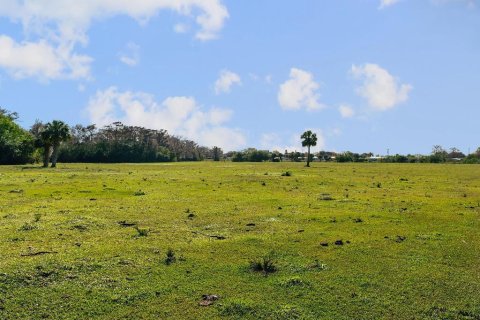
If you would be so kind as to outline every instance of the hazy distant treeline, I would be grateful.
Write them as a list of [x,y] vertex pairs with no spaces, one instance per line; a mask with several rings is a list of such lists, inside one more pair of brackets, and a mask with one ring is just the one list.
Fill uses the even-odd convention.
[[[61,121],[54,121],[46,124],[38,121],[28,130],[23,129],[16,123],[19,114],[0,108],[0,164],[22,164],[39,162],[43,161],[44,166],[48,166],[50,160],[55,167],[56,162],[91,162],[98,163],[147,162],[194,161],[209,159],[217,161],[222,160],[230,160],[235,162],[290,161],[298,162],[305,161],[307,155],[302,152],[286,152],[263,150],[251,148],[240,151],[235,151],[224,154],[221,148],[216,147],[210,148],[199,145],[194,141],[171,135],[165,130],[154,130],[136,126],[129,126],[116,122],[102,128],[98,128],[94,125],[85,126],[81,125],[70,127]],[[376,156],[372,153],[336,152],[321,151],[310,155],[310,161],[343,162],[383,162],[406,163],[443,163],[447,162],[464,163],[480,163],[480,148],[470,154],[466,155],[456,148],[446,150],[437,144],[429,155],[402,155]]]
[[[445,163],[449,162],[456,163],[467,163],[471,164],[480,163],[480,147],[473,153],[466,155],[461,152],[456,148],[452,148],[448,151],[439,146],[434,146],[431,154],[427,155],[411,155],[413,154],[403,155],[398,154],[386,156],[376,156],[372,153],[356,153],[348,151],[344,152],[336,152],[322,151],[310,154],[310,161],[335,162],[373,162],[396,163]],[[249,148],[242,151],[227,152],[224,157],[235,162],[253,162],[270,161],[274,162],[285,161],[301,162],[306,161],[306,153],[296,151],[292,152],[286,152],[282,153],[278,151],[271,152],[267,150],[257,150],[253,148]]]

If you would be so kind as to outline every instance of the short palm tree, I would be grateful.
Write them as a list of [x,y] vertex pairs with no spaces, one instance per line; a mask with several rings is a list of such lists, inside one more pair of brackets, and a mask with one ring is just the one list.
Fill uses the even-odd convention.
[[316,146],[317,142],[317,135],[310,130],[306,130],[301,136],[302,142],[302,146],[304,147],[308,147],[307,160],[307,167],[310,167],[310,147],[312,146]]
[[44,148],[44,162],[43,166],[48,168],[48,162],[50,155],[50,150],[53,146],[53,151],[51,155],[51,168],[56,167],[59,151],[60,146],[63,141],[67,141],[71,136],[69,127],[63,122],[58,120],[54,120],[53,122],[47,123],[41,133],[41,138],[43,142]]

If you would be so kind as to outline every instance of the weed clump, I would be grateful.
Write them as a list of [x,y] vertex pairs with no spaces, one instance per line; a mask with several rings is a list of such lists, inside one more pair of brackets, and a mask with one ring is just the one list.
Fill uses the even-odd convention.
[[302,314],[298,309],[292,306],[288,305],[281,307],[272,314],[272,318],[274,319],[283,320],[303,319]]
[[164,261],[165,264],[168,265],[169,265],[176,262],[176,258],[175,253],[173,249],[169,248],[166,253],[166,257]]
[[323,271],[328,269],[327,265],[323,263],[321,263],[317,258],[311,266],[310,264],[310,269],[313,269]]
[[281,176],[285,176],[288,177],[292,176],[292,173],[289,171],[285,171],[287,172],[283,172],[281,175]]
[[300,277],[296,276],[284,280],[279,283],[281,287],[288,287],[286,288],[292,287],[305,286],[306,284]]
[[251,315],[255,313],[255,310],[251,303],[247,301],[238,299],[236,299],[225,303],[225,304],[221,312],[222,315],[227,316],[238,317],[242,317],[247,315]]
[[36,225],[28,223],[29,222],[24,223],[19,229],[21,231],[29,231],[38,229],[38,227]]
[[330,195],[331,194],[326,193],[322,193],[319,197],[318,199],[322,201],[331,201],[335,199]]
[[137,233],[136,237],[147,237],[150,231],[149,229],[140,228],[137,226],[135,226],[135,231],[136,229]]
[[143,191],[141,190],[140,190],[139,190],[135,192],[134,195],[135,196],[143,196],[147,194]]
[[275,262],[273,258],[269,255],[257,260],[252,260],[250,263],[250,270],[256,272],[261,272],[266,276],[271,273],[275,273],[278,269],[275,264]]

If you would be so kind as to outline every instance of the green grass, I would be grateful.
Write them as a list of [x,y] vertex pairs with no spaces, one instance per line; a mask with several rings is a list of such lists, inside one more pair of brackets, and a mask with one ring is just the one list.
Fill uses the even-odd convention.
[[[0,167],[0,319],[344,319],[480,319],[480,168],[474,165],[386,164],[334,164],[314,163],[312,169],[296,163],[264,163],[254,164],[201,162],[195,163],[132,165],[61,164],[56,170],[16,166]],[[265,256],[270,258],[276,272],[267,273],[252,271],[251,262],[262,261]],[[204,294],[218,295],[219,299],[209,306],[198,306]],[[166,263],[172,252],[175,258]]]

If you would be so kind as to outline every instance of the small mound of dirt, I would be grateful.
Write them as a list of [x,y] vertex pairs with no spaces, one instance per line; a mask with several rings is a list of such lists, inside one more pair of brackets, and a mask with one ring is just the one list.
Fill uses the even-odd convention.
[[199,303],[200,306],[208,306],[212,305],[215,301],[219,299],[218,295],[212,295],[206,294],[202,296],[202,300]]

